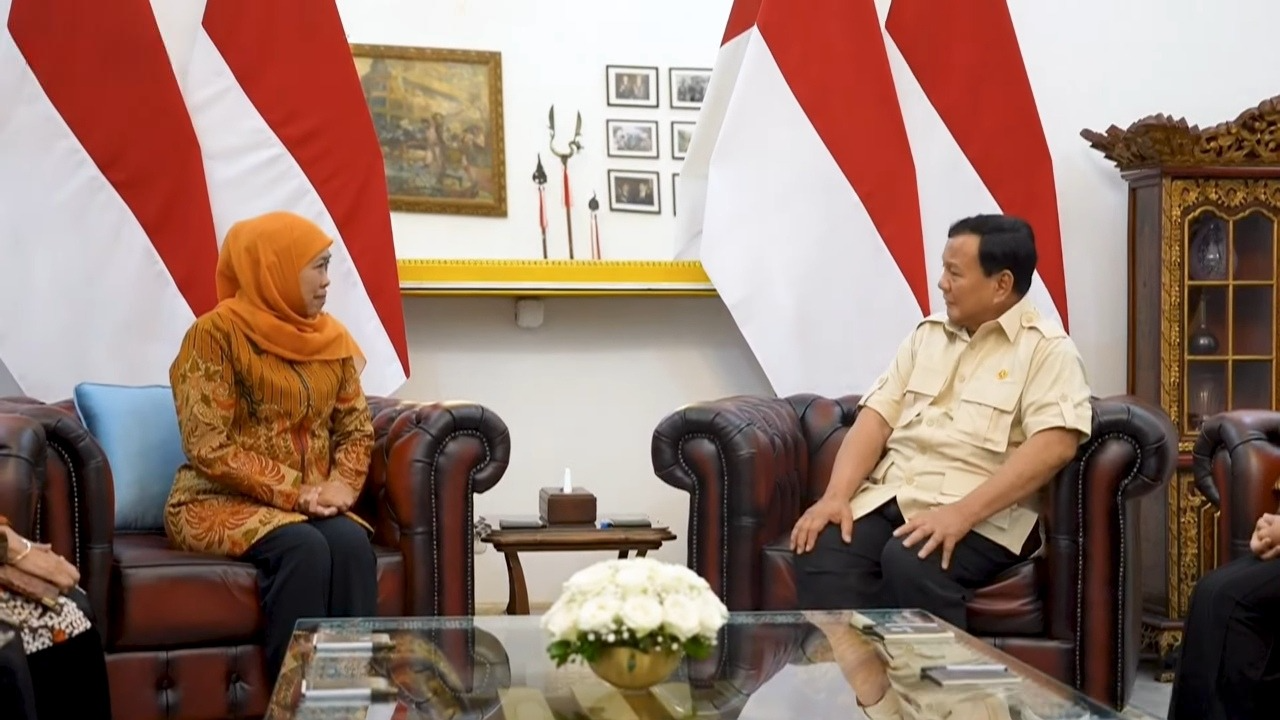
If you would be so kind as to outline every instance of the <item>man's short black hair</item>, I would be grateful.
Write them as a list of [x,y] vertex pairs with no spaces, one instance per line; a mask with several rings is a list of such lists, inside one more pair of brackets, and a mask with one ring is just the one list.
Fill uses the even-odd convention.
[[1020,299],[1029,291],[1037,263],[1037,255],[1033,230],[1025,220],[1014,216],[998,214],[983,214],[962,219],[954,223],[948,230],[948,238],[969,234],[977,236],[979,240],[978,259],[985,276],[990,277],[1007,269],[1013,277],[1013,290]]

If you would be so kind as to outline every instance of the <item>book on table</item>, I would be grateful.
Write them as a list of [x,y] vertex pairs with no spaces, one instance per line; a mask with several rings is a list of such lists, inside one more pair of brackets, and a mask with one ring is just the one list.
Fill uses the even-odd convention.
[[952,631],[936,623],[894,623],[892,624],[877,624],[870,629],[870,634],[885,641],[940,642],[954,640],[954,635]]
[[962,686],[983,686],[1016,684],[1022,679],[1003,665],[978,663],[976,664],[962,664],[925,667],[920,670],[921,677],[943,687]]
[[884,641],[894,640],[919,642],[946,641],[954,639],[954,633],[927,613],[919,610],[908,609],[889,611],[869,611],[869,614],[854,612],[851,618],[851,625],[866,634]]

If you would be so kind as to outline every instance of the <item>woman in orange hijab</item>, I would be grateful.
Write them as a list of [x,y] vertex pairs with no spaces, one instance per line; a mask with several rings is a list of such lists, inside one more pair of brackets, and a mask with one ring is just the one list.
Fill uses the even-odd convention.
[[187,461],[178,471],[166,507],[166,530],[171,541],[181,549],[241,558],[256,565],[266,624],[266,669],[271,680],[278,675],[295,622],[302,617],[354,617],[376,615],[376,566],[367,526],[347,512],[358,498],[367,474],[373,440],[371,418],[358,377],[365,361],[355,341],[340,322],[324,312],[332,240],[314,223],[291,213],[275,212],[237,223],[227,233],[215,272],[219,305],[194,321],[169,372]]

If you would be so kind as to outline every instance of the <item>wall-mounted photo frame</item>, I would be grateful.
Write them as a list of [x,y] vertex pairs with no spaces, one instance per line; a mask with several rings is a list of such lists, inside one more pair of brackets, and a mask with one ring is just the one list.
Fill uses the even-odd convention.
[[671,158],[678,160],[682,160],[687,157],[689,145],[691,141],[696,124],[696,122],[690,121],[671,121]]
[[657,108],[659,104],[659,72],[657,67],[612,65],[607,65],[606,72],[607,105],[611,106]]
[[606,120],[607,156],[612,157],[655,159],[659,158],[659,125],[657,121],[632,120]]
[[712,71],[706,68],[673,68],[669,69],[669,106],[674,109],[700,109],[704,100]]
[[381,146],[386,172],[391,210],[441,214],[507,217],[507,197],[501,53],[487,51],[353,44],[350,48]]
[[651,214],[661,214],[659,173],[654,171],[617,170],[607,170],[610,210],[616,212],[625,212]]
[[677,205],[678,201],[678,193],[680,173],[672,173],[672,179],[671,204],[673,217],[678,215]]

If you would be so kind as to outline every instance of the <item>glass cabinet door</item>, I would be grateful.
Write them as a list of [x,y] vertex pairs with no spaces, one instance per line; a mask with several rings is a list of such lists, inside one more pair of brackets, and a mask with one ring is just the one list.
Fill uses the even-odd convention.
[[1276,273],[1277,221],[1271,213],[1258,207],[1229,216],[1211,207],[1194,212],[1186,221],[1186,270],[1184,303],[1186,336],[1184,385],[1186,414],[1183,431],[1195,433],[1205,418],[1225,410],[1274,407],[1276,372]]

